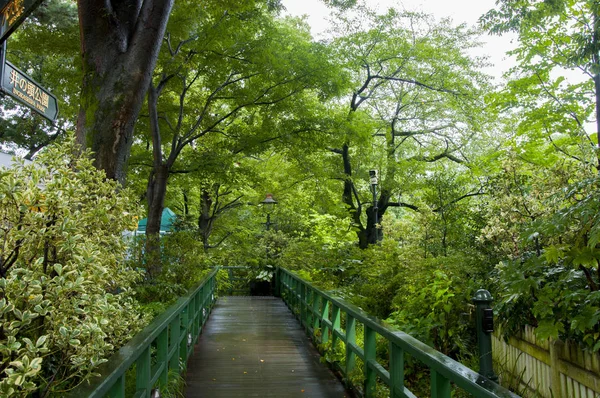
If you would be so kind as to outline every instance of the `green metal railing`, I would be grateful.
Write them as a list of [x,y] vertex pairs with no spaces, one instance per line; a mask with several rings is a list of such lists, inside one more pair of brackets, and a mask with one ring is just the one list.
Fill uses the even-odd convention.
[[[345,347],[344,363],[334,363],[333,366],[342,373],[347,384],[352,388],[350,375],[362,370],[362,389],[365,397],[375,397],[377,381],[388,386],[391,398],[416,396],[404,386],[404,372],[405,354],[409,354],[429,369],[431,374],[431,397],[440,398],[451,398],[452,384],[479,398],[518,397],[518,396],[407,334],[392,328],[345,301],[321,290],[287,270],[278,268],[276,275],[279,292],[291,311],[296,315],[307,332],[317,344],[331,345],[327,349],[335,351],[342,341]],[[389,355],[387,368],[378,362],[376,352],[378,335],[389,343]],[[362,347],[357,342],[357,321],[363,325],[364,337]],[[363,368],[357,370],[357,357],[362,360]]]
[[228,275],[229,279],[230,286],[227,291],[227,295],[247,295],[250,293],[250,289],[248,285],[249,274],[251,269],[249,266],[220,266],[220,268],[226,271]]
[[135,397],[150,398],[153,388],[167,385],[170,371],[179,374],[183,370],[215,302],[216,280],[217,268],[208,275],[202,282],[155,319],[95,371],[102,376],[92,379],[89,385],[81,385],[69,395],[74,398],[89,397],[98,397],[125,398],[125,380],[127,371],[135,365]]

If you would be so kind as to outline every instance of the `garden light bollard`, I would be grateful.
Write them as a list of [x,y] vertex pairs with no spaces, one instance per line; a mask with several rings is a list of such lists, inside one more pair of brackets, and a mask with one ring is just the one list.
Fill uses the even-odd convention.
[[498,380],[493,370],[491,333],[493,332],[493,312],[491,305],[493,299],[488,290],[480,289],[475,294],[473,301],[476,307],[477,338],[479,351],[479,374],[495,382]]

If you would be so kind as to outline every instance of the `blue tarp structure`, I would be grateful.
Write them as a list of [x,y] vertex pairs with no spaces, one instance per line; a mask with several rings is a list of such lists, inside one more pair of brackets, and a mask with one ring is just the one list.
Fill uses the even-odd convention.
[[[173,211],[168,208],[164,208],[161,218],[160,230],[160,234],[164,234],[173,230],[173,224],[175,223],[177,216]],[[145,219],[140,220],[138,224],[137,233],[145,234],[146,230],[147,222],[147,218],[143,218]]]

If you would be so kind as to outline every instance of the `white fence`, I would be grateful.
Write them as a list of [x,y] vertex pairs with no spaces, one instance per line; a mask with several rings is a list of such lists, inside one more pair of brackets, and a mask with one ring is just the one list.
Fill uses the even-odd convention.
[[496,372],[500,374],[502,385],[514,387],[524,396],[533,397],[556,398],[600,398],[600,355],[591,353],[583,350],[576,344],[559,341],[540,341],[535,338],[534,328],[528,326],[520,336],[510,338],[508,342],[495,336],[492,337],[493,354]]

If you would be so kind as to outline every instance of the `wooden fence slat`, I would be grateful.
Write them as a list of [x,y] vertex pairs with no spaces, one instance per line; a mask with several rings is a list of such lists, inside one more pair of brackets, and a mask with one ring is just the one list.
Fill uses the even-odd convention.
[[583,350],[577,344],[558,341],[541,341],[534,337],[534,329],[528,328],[522,332],[521,338],[512,337],[506,344],[503,339],[494,337],[493,342],[494,359],[499,364],[501,369],[509,374],[502,375],[504,382],[509,383],[512,377],[519,384],[516,378],[521,377],[520,383],[522,388],[530,388],[544,398],[574,398],[578,397],[587,398],[597,398],[600,394],[600,355]]

